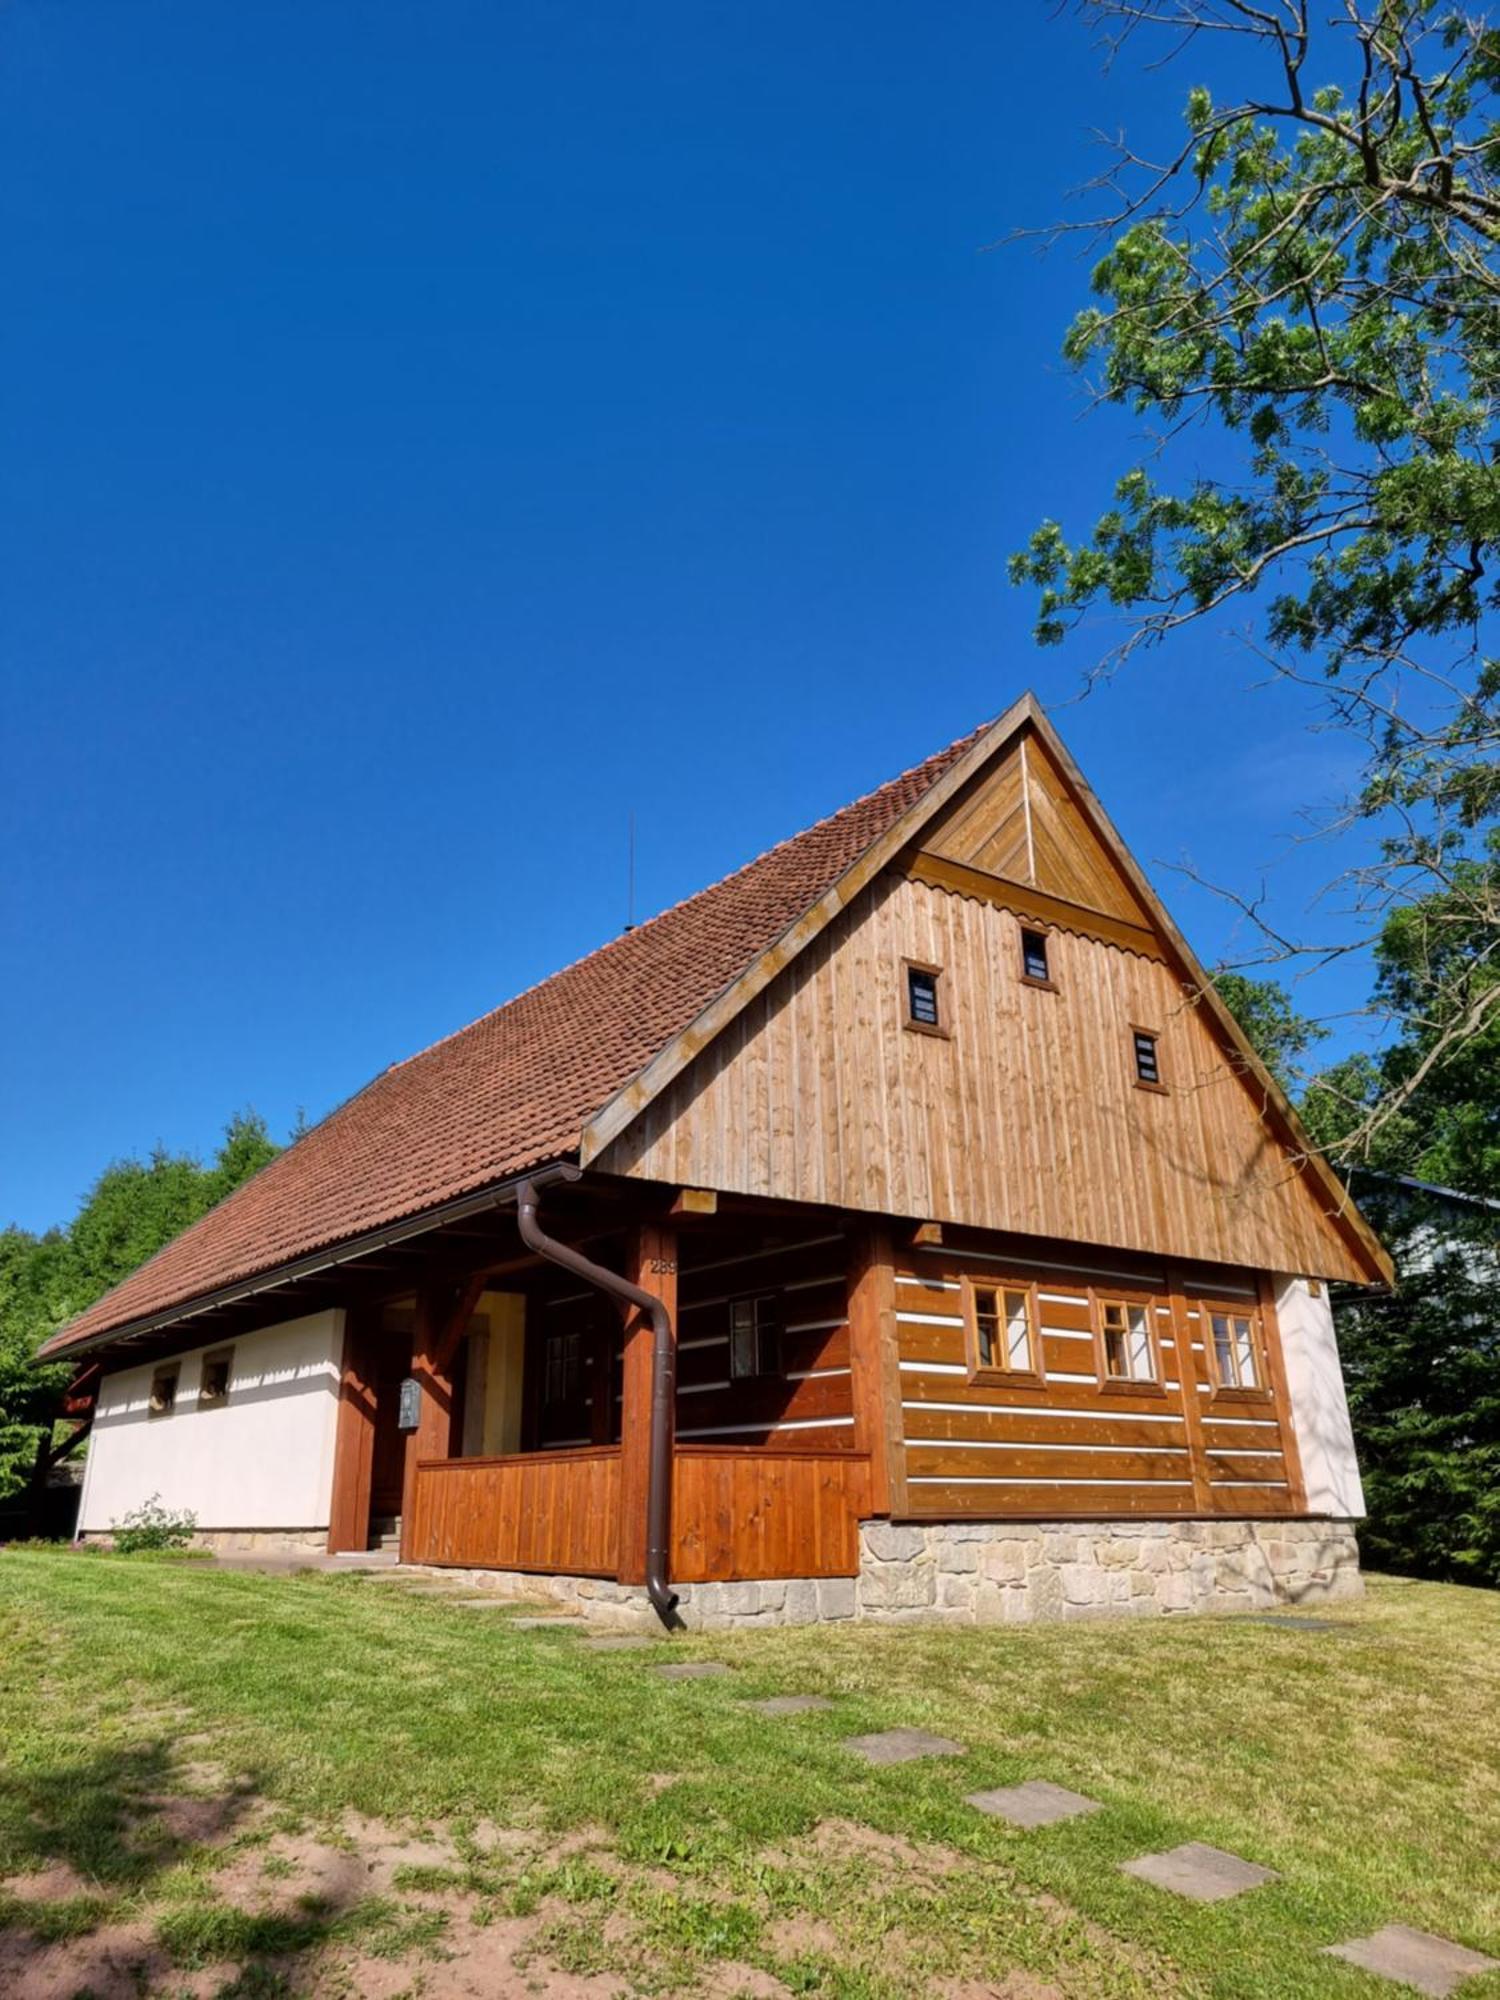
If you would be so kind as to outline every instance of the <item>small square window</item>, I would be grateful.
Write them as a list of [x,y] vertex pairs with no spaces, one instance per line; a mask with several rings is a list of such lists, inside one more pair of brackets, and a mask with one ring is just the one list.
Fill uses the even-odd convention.
[[779,1294],[733,1300],[730,1305],[730,1371],[732,1379],[739,1380],[778,1374],[780,1366],[779,1343],[781,1312]]
[[226,1406],[229,1393],[233,1349],[226,1349],[203,1356],[198,1406],[201,1410]]
[[934,969],[910,964],[906,967],[907,981],[908,1020],[913,1025],[923,1028],[939,1029],[941,1025],[938,992],[939,975]]
[[1158,1037],[1154,1032],[1136,1029],[1132,1031],[1135,1066],[1137,1080],[1141,1083],[1158,1088],[1163,1087],[1158,1057]]
[[1151,1339],[1151,1305],[1115,1300],[1101,1301],[1101,1325],[1105,1377],[1110,1380],[1133,1382],[1154,1382],[1156,1378]]
[[1027,980],[1039,983],[1050,983],[1048,960],[1048,941],[1045,933],[1023,928],[1021,936],[1023,975]]
[[167,1416],[174,1411],[180,1368],[176,1362],[168,1366],[158,1367],[153,1374],[149,1402],[149,1413],[151,1417]]

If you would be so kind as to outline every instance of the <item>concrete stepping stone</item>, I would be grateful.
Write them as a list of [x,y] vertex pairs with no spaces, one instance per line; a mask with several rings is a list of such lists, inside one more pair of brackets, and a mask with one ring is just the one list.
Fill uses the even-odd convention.
[[1367,1936],[1324,1948],[1325,1954],[1337,1957],[1375,1975],[1404,1984],[1426,1995],[1445,1996],[1454,1992],[1467,1979],[1500,1966],[1500,1962],[1438,1936],[1395,1923]]
[[1204,1903],[1219,1902],[1279,1878],[1274,1871],[1203,1843],[1190,1842],[1172,1850],[1140,1857],[1120,1864],[1123,1871],[1186,1898]]
[[644,1635],[617,1635],[596,1637],[584,1641],[585,1648],[592,1651],[617,1651],[641,1649],[654,1646],[658,1642]]
[[966,1802],[982,1813],[1002,1818],[1015,1827],[1032,1830],[1102,1809],[1100,1803],[1047,1781],[1028,1781],[1015,1787],[978,1792],[967,1796]]
[[654,1669],[660,1678],[675,1681],[683,1681],[728,1675],[733,1671],[727,1664],[711,1661],[692,1661],[659,1665]]
[[824,1696],[807,1694],[788,1694],[749,1702],[745,1704],[749,1708],[768,1717],[778,1717],[834,1709],[835,1703]]
[[561,1615],[554,1616],[535,1615],[518,1617],[510,1621],[515,1630],[557,1630],[578,1631],[583,1630],[585,1621],[580,1618]]
[[904,1727],[844,1739],[843,1748],[874,1765],[891,1765],[933,1756],[961,1756],[967,1754],[966,1747],[952,1740],[918,1729]]

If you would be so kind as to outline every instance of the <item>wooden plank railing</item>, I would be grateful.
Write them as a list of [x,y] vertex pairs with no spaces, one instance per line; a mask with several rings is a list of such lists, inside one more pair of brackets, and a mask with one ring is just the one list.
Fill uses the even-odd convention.
[[[858,1521],[867,1504],[869,1455],[850,1451],[686,1444],[674,1451],[672,1580],[694,1582],[854,1575],[858,1568]],[[616,1576],[619,1561],[620,1449],[590,1447],[495,1458],[422,1461],[417,1465],[407,1560],[432,1564],[599,1576]]]
[[673,1544],[672,1581],[685,1582],[855,1575],[859,1567],[858,1520],[867,1505],[869,1457],[852,1451],[681,1444],[674,1454]]
[[407,1560],[426,1563],[613,1577],[618,1565],[620,1472],[620,1449],[600,1446],[502,1457],[422,1461],[417,1465]]

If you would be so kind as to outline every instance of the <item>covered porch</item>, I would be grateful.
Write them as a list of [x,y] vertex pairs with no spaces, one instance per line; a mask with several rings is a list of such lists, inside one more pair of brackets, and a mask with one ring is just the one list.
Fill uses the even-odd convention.
[[[526,1249],[503,1211],[485,1224],[486,1255],[457,1270],[451,1247],[427,1260],[410,1287],[349,1306],[334,1469],[329,1550],[352,1553],[398,1534],[402,1561],[645,1584],[653,1364],[652,1317]],[[667,1307],[675,1372],[670,1443],[669,1580],[673,1585],[857,1575],[860,1519],[888,1511],[878,1291],[891,1259],[870,1226],[826,1212],[592,1179],[543,1192],[548,1229]]]

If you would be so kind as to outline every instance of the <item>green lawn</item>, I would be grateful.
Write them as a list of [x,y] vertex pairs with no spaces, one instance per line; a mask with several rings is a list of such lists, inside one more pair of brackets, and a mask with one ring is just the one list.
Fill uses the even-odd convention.
[[[0,1957],[0,1991],[92,1969],[98,1950],[138,1951],[141,1990],[259,1994],[633,1990],[900,1995],[1390,1995],[1399,1990],[1319,1955],[1319,1947],[1399,1920],[1500,1956],[1500,1595],[1379,1579],[1322,1634],[1216,1619],[965,1632],[841,1627],[677,1639],[669,1657],[724,1659],[733,1676],[667,1684],[650,1670],[666,1650],[589,1653],[572,1633],[513,1630],[508,1612],[473,1612],[359,1577],[267,1578],[185,1562],[13,1551],[0,1556]],[[1120,1873],[1119,1861],[1195,1838],[1276,1868],[1280,1881],[1218,1907],[1189,1904]],[[1025,1835],[974,1812],[965,1792],[1044,1777],[1104,1801],[1092,1817]],[[840,1749],[841,1737],[906,1722],[960,1739],[968,1755],[877,1771]],[[766,1721],[740,1703],[780,1691],[832,1695],[834,1711]],[[1466,2000],[1500,1995],[1500,1973],[1464,1988]]]

